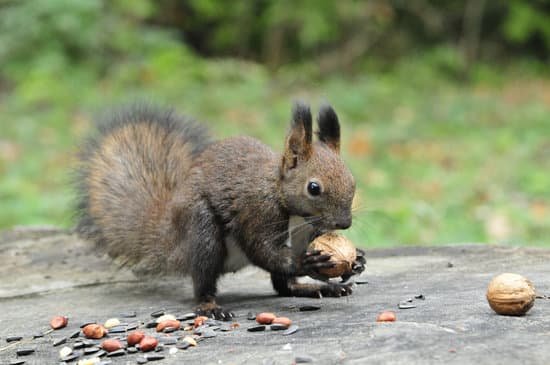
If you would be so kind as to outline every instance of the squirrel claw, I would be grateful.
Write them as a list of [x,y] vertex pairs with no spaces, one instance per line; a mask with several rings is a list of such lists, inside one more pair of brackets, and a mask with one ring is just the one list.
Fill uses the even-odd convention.
[[319,270],[334,267],[335,263],[329,261],[331,257],[330,255],[323,254],[318,250],[313,250],[305,252],[301,259],[301,274],[310,276],[314,278],[318,278],[323,281],[323,275],[319,274]]
[[206,302],[208,303],[203,303],[196,308],[195,313],[199,316],[203,316],[211,318],[218,320],[226,321],[230,321],[234,317],[234,313],[229,311],[224,310],[223,308],[214,303]]
[[352,289],[350,284],[333,283],[329,283],[327,284],[322,286],[321,289],[321,294],[326,297],[338,297],[351,295],[353,290]]

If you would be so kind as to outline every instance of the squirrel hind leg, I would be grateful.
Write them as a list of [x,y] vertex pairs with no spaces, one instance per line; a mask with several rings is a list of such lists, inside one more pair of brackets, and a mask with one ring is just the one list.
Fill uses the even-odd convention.
[[338,283],[329,282],[320,284],[298,283],[296,277],[290,277],[272,273],[271,278],[273,286],[280,296],[303,297],[317,298],[328,297],[337,297],[352,295],[352,284]]

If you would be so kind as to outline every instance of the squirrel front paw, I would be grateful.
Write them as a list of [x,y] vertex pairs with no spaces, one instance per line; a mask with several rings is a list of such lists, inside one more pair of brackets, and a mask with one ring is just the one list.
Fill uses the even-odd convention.
[[234,317],[234,313],[225,310],[214,302],[204,302],[195,308],[195,313],[199,316],[203,316],[216,319],[217,320],[230,321]]
[[312,251],[307,251],[302,255],[300,265],[300,276],[309,276],[315,279],[324,281],[328,281],[329,278],[327,276],[320,274],[319,270],[333,268],[336,264],[330,261],[331,255],[322,254],[320,250],[310,250]]
[[353,284],[334,283],[330,282],[320,286],[319,292],[322,297],[338,297],[351,295],[353,291],[351,287]]
[[355,275],[359,275],[360,274],[365,270],[366,264],[365,252],[364,251],[360,249],[356,249],[356,260],[353,262],[352,267],[352,271],[349,273],[342,275],[342,282],[346,282],[349,278]]

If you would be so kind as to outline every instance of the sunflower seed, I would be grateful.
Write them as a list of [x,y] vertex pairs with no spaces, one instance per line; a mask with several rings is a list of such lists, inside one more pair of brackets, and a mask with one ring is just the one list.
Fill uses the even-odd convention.
[[31,354],[35,352],[35,349],[33,348],[21,348],[17,350],[16,353],[19,356],[25,356]]
[[161,309],[159,310],[158,310],[150,314],[152,318],[157,318],[165,314],[165,309]]
[[291,325],[289,328],[282,333],[283,335],[288,336],[286,335],[291,335],[298,331],[299,327],[296,325]]
[[126,354],[126,351],[124,349],[120,349],[107,353],[108,358],[109,357],[113,357],[122,356]]
[[100,342],[98,341],[94,341],[89,339],[86,339],[82,340],[82,342],[85,347],[95,346],[99,345]]
[[180,315],[176,315],[176,319],[180,321],[185,321],[187,320],[196,318],[197,314],[193,312],[189,312],[189,313],[182,314]]
[[360,285],[362,285],[369,284],[368,280],[364,279],[355,279],[355,284]]
[[9,362],[9,365],[21,365],[25,363],[25,360],[18,359],[14,359]]
[[166,357],[164,355],[158,354],[149,354],[144,357],[149,361],[153,361],[162,360]]
[[256,314],[255,314],[252,312],[248,312],[247,317],[248,320],[255,320],[256,318]]
[[127,331],[131,331],[136,329],[138,328],[140,324],[136,322],[134,323],[130,323],[126,328]]
[[8,342],[13,342],[22,340],[23,337],[21,336],[8,336],[6,339],[7,342],[10,343]]
[[68,336],[68,337],[72,339],[76,338],[80,335],[81,331],[80,330],[76,330],[78,331],[75,331]]
[[68,338],[64,337],[56,340],[54,340],[53,345],[54,347],[66,343],[67,339]]
[[102,350],[99,347],[93,346],[84,349],[84,354],[88,355],[94,353],[99,352],[97,351]]
[[120,314],[120,317],[125,318],[133,318],[137,316],[136,311],[131,311],[127,312],[124,312]]
[[416,299],[425,300],[425,296],[422,294],[418,294],[420,295],[416,295],[415,298]]
[[265,325],[256,325],[258,326],[254,326],[247,328],[247,331],[252,332],[254,332],[265,331],[266,327]]
[[402,302],[398,304],[398,308],[401,309],[409,309],[416,308],[416,305],[411,303],[406,302]]
[[282,324],[273,324],[271,325],[270,326],[270,330],[276,331],[281,330],[285,330],[289,328],[290,327]]
[[299,307],[299,311],[315,311],[321,309],[321,307],[320,306],[312,305],[306,305]]
[[148,328],[155,328],[157,325],[156,321],[151,321],[153,322],[149,322],[145,324],[145,327]]

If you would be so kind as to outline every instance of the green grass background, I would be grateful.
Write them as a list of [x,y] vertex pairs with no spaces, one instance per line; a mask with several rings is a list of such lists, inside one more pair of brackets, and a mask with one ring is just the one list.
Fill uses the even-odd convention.
[[[0,229],[19,225],[48,224],[65,227],[72,226],[74,192],[69,181],[77,146],[93,127],[93,116],[115,106],[139,100],[170,106],[207,124],[218,138],[240,134],[253,135],[280,151],[287,130],[293,99],[310,101],[315,111],[323,101],[329,101],[338,112],[343,128],[343,155],[356,178],[358,189],[354,224],[347,234],[360,246],[376,246],[477,242],[528,245],[550,245],[550,84],[547,71],[519,61],[505,67],[479,63],[472,67],[470,80],[466,82],[454,77],[446,70],[460,58],[456,51],[444,47],[406,57],[389,68],[365,67],[360,72],[321,74],[315,60],[281,67],[276,73],[259,64],[232,59],[203,59],[172,37],[154,32],[140,32],[127,30],[111,35],[121,51],[106,62],[92,51],[77,62],[65,59],[53,43],[28,57],[25,52],[2,65],[0,81]],[[84,41],[102,32],[92,27],[78,39]],[[18,32],[0,38],[0,45],[17,40]],[[32,7],[19,14],[25,19]]]
[[291,102],[295,99],[309,100],[314,108],[326,100],[334,104],[343,125],[343,154],[358,182],[356,216],[349,235],[355,242],[367,246],[472,242],[527,244],[549,244],[550,137],[550,80],[516,76],[512,72],[504,78],[465,85],[439,78],[420,64],[409,63],[389,73],[331,77],[316,81],[302,77],[304,70],[293,70],[273,76],[258,65],[233,60],[203,61],[198,70],[189,70],[185,64],[187,57],[173,48],[153,55],[147,63],[127,66],[115,75],[98,80],[79,79],[79,74],[58,78],[54,75],[32,74],[19,88],[20,92],[2,95],[0,102],[1,122],[0,145],[0,227],[31,224],[50,224],[67,227],[71,226],[73,192],[70,185],[70,171],[78,144],[91,128],[93,116],[107,108],[134,100],[145,100],[171,106],[181,113],[187,113],[206,123],[217,137],[241,134],[253,135],[280,151],[289,119]]

